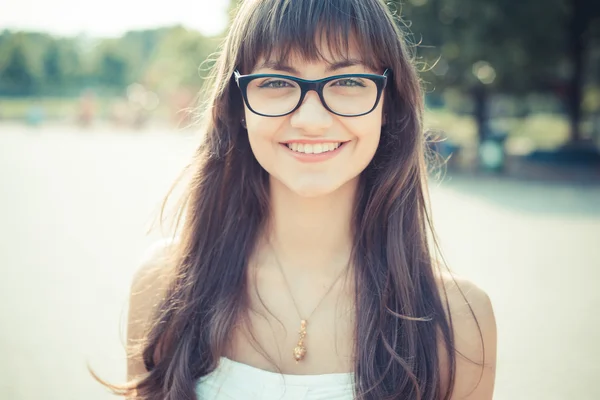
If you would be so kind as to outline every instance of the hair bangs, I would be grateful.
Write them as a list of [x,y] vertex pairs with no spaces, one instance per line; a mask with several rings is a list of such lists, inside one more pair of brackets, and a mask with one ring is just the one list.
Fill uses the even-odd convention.
[[383,27],[379,27],[373,20],[368,18],[367,2],[363,0],[306,0],[300,1],[258,0],[255,9],[250,15],[247,31],[243,38],[238,56],[239,66],[245,74],[255,68],[260,60],[270,60],[280,62],[288,61],[292,57],[298,57],[300,61],[310,62],[314,61],[337,62],[349,59],[350,46],[355,45],[361,57],[361,61],[371,69],[379,69],[387,66],[385,52],[381,45],[386,34]]

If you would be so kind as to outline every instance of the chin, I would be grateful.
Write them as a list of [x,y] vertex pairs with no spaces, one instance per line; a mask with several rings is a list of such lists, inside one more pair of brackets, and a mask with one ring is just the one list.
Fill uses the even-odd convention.
[[301,197],[312,198],[329,195],[335,192],[343,186],[345,182],[317,182],[313,180],[309,182],[284,182],[284,185],[292,192]]
[[332,189],[320,187],[305,187],[303,188],[290,188],[294,193],[301,197],[310,198],[314,198],[324,196],[333,193],[336,189]]

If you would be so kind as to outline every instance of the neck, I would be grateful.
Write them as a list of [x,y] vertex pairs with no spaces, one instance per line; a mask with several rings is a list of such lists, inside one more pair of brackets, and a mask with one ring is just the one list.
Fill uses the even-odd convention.
[[271,179],[270,189],[271,209],[270,221],[265,239],[269,240],[278,257],[283,263],[287,269],[301,269],[308,273],[307,269],[315,269],[329,274],[339,270],[347,265],[352,247],[352,219],[358,180],[354,179],[330,194],[310,198],[302,197],[291,191],[284,185],[275,179]]

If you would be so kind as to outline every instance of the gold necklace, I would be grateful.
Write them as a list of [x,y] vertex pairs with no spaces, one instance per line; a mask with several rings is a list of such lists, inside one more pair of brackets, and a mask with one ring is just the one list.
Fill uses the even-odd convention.
[[272,245],[271,247],[274,257],[282,275],[288,291],[293,302],[295,308],[300,319],[300,323],[299,340],[296,346],[293,350],[293,356],[296,362],[297,363],[305,358],[307,351],[304,341],[307,334],[306,328],[307,330],[308,321],[313,314],[318,308],[342,276],[344,272],[347,272],[349,263],[340,273],[330,286],[307,318],[302,318],[301,314],[291,290],[289,283],[276,253]]

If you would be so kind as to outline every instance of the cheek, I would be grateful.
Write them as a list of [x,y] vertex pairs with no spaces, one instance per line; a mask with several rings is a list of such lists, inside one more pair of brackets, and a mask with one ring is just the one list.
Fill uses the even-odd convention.
[[283,118],[270,118],[258,116],[254,114],[248,115],[247,112],[246,123],[248,137],[251,147],[256,159],[266,168],[273,156],[273,152],[277,149],[278,143],[278,138],[283,122]]
[[381,116],[376,114],[372,115],[369,115],[346,121],[345,126],[346,130],[355,138],[357,150],[362,155],[366,157],[372,158],[379,144],[381,135],[381,125],[382,121]]
[[371,132],[369,135],[365,135],[358,140],[356,159],[357,166],[359,170],[358,172],[362,172],[362,170],[366,169],[373,159],[378,148],[380,141],[381,134],[380,130]]
[[245,115],[246,129],[251,141],[254,140],[255,142],[263,140],[274,140],[280,131],[287,117],[264,117],[253,113],[245,107]]

